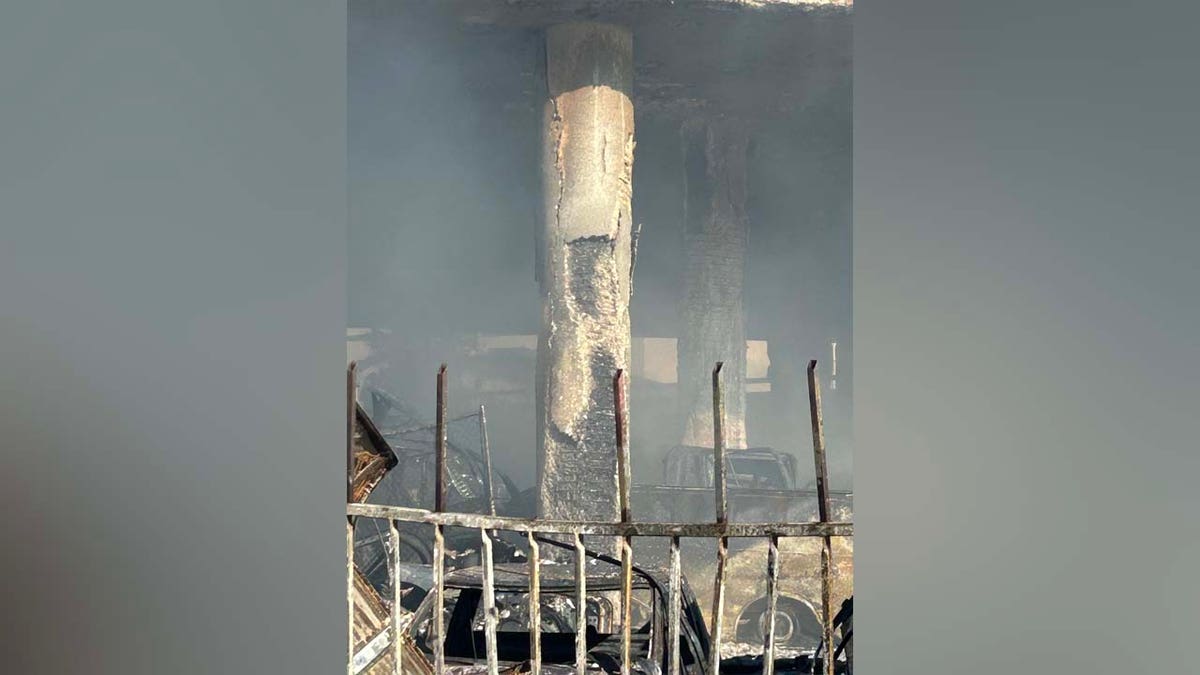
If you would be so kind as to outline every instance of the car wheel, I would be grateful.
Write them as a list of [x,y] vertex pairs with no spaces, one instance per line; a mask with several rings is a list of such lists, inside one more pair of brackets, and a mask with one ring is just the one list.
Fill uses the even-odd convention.
[[[780,597],[777,601],[775,620],[775,645],[793,649],[813,649],[820,643],[822,631],[820,622],[814,611],[803,601],[788,597]],[[736,635],[738,641],[754,644],[764,644],[767,627],[767,597],[757,599],[746,607],[737,620]]]

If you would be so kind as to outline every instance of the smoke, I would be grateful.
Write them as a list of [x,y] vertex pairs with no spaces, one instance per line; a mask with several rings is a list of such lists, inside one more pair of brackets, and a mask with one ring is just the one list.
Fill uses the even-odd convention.
[[[434,2],[350,1],[348,31],[349,327],[389,330],[372,338],[389,365],[374,377],[414,409],[434,416],[434,374],[441,361],[450,364],[450,415],[464,414],[486,403],[494,463],[521,488],[532,486],[535,472],[534,343],[520,337],[501,344],[494,336],[535,336],[539,330],[540,306],[535,275],[536,226],[541,202],[539,157],[543,83],[541,33],[535,26],[499,27],[463,22]],[[796,454],[802,484],[811,478],[811,446],[804,367],[810,358],[820,359],[831,478],[834,487],[850,487],[852,362],[850,260],[850,95],[848,66],[839,78],[808,87],[820,96],[763,113],[752,125],[753,148],[748,163],[749,248],[745,289],[747,339],[768,342],[770,389],[746,396],[749,443]],[[677,337],[684,257],[681,235],[684,195],[678,117],[658,106],[639,107],[635,94],[636,140],[633,192],[633,219],[640,227],[630,316],[635,340],[630,423],[635,483],[658,482],[664,448],[678,442],[682,427],[669,378],[670,364],[661,363],[660,341],[640,346],[637,339]],[[722,52],[734,59],[744,46],[766,41],[773,53],[795,47],[752,22],[738,22]],[[669,56],[670,45],[658,41],[639,50],[640,27],[634,23],[635,80],[657,78],[661,66],[637,55]],[[833,53],[849,52],[848,31],[817,22],[809,42],[834,42]],[[838,386],[829,391],[830,344],[838,341]],[[758,77],[755,73],[714,73],[713,83]]]

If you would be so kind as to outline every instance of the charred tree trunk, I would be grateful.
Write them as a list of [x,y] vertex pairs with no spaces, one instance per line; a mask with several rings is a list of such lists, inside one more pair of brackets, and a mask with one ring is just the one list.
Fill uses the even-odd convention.
[[746,448],[745,409],[746,348],[744,324],[743,287],[747,246],[746,177],[747,132],[734,121],[713,120],[703,124],[686,124],[683,129],[683,154],[685,175],[684,242],[686,255],[681,334],[678,345],[678,386],[684,424],[682,443],[710,447],[714,446],[710,373],[716,361],[724,361],[723,376],[726,411],[725,436],[728,449]]
[[544,111],[542,167],[545,199],[538,257],[542,305],[542,324],[538,348],[539,518],[615,520],[618,516],[615,423],[612,378],[616,370],[628,367],[630,355],[629,301],[631,288],[631,184],[634,142],[632,91],[632,33],[625,27],[596,23],[575,23],[549,27],[546,36],[546,71],[548,95]]

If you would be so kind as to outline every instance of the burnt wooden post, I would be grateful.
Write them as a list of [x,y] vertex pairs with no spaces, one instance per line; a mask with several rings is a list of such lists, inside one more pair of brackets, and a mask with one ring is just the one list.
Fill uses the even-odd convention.
[[614,371],[628,367],[630,356],[629,308],[632,249],[631,184],[634,144],[634,117],[631,99],[633,66],[632,33],[626,26],[587,22],[550,26],[545,35],[547,96],[544,107],[542,168],[544,197],[538,255],[538,274],[542,300],[542,322],[538,351],[538,514],[541,518],[615,520],[619,517],[617,467],[612,444],[615,422],[609,379]]

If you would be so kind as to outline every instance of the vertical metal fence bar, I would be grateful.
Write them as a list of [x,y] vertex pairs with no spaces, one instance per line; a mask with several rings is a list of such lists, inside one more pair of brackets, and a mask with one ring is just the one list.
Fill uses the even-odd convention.
[[586,667],[586,630],[587,624],[586,607],[586,558],[585,549],[581,535],[577,530],[574,534],[575,557],[576,603],[575,662],[577,675],[585,675]]
[[479,427],[481,450],[484,465],[486,498],[490,515],[496,516],[496,509],[493,474],[489,440],[488,436],[485,407],[481,404],[479,408]]
[[766,625],[764,629],[764,644],[763,671],[764,675],[774,675],[774,667],[776,616],[779,589],[778,578],[779,574],[778,553],[779,539],[777,535],[772,535],[768,538],[769,544],[767,562],[768,601],[766,619]]
[[354,675],[354,669],[353,665],[355,640],[354,623],[355,590],[354,585],[354,526],[352,517],[347,517],[346,534],[346,582],[347,604],[347,618],[348,622],[347,629],[347,671],[348,675]]
[[[723,363],[717,362],[712,374],[714,441],[714,478],[716,501],[716,523],[723,525],[727,523],[727,502],[724,427],[725,412],[721,380],[720,376]],[[712,622],[712,647],[710,675],[719,675],[720,667],[720,648],[723,638],[722,627],[728,547],[728,538],[722,535],[718,538],[717,557],[717,565],[714,582],[714,588]]]
[[[818,497],[819,518],[822,523],[829,522],[828,481],[819,381],[817,377],[817,360],[810,360],[807,373],[815,468]],[[835,669],[831,599],[831,585],[832,549],[830,537],[825,535],[822,539],[821,571],[822,626],[824,649],[824,671],[826,675],[834,675]]]
[[[445,671],[444,645],[445,639],[444,613],[445,601],[444,585],[445,569],[445,550],[444,527],[441,523],[434,525],[434,621],[434,645],[435,672],[439,675]],[[435,488],[435,511],[442,512],[445,507],[446,422],[446,365],[442,364],[439,369],[436,382],[436,391]]]
[[835,671],[834,643],[832,623],[831,575],[832,559],[831,537],[823,537],[821,556],[821,575],[822,625],[823,641],[826,646],[824,651],[825,655],[824,669],[825,675],[834,675]]
[[[671,537],[669,563],[668,648],[670,652],[670,658],[668,668],[668,675],[680,675],[680,629],[682,596],[681,579],[680,537]],[[701,655],[695,655],[698,660]]]
[[632,563],[633,553],[631,536],[625,536],[622,542],[622,624],[621,647],[621,661],[622,675],[628,675],[631,671],[632,604]]
[[724,439],[725,410],[721,378],[721,372],[724,362],[717,362],[712,374],[713,417],[714,433],[714,475],[716,520],[719,524],[727,522],[727,504],[726,469]]
[[711,639],[712,643],[711,674],[716,675],[720,672],[720,646],[723,640],[723,621],[725,582],[728,552],[728,543],[727,538],[721,536],[718,540],[717,557],[717,566],[714,583],[715,587],[713,602],[713,609]]
[[401,547],[399,521],[389,519],[389,533],[392,550],[391,555],[390,578],[392,593],[391,622],[392,630],[393,674],[398,675],[403,672],[403,658],[401,625],[403,613],[402,600],[402,591],[400,581]]
[[445,510],[445,475],[446,453],[446,398],[447,366],[443,363],[438,370],[436,385],[436,428],[435,449],[436,453],[435,462],[435,496],[434,511],[441,512]]
[[480,528],[483,563],[483,606],[485,617],[485,638],[488,675],[498,675],[497,633],[497,612],[495,604],[493,553],[492,540],[487,530]]
[[531,666],[531,675],[541,675],[541,638],[540,587],[540,548],[533,531],[527,533],[529,549],[529,584],[529,623]]
[[[618,470],[620,519],[622,523],[631,523],[630,492],[631,475],[626,414],[625,382],[624,371],[619,369],[613,378],[615,412]],[[621,597],[622,616],[621,641],[621,674],[628,675],[631,671],[632,591],[632,537],[626,534],[621,541],[622,588]]]
[[347,367],[346,394],[346,503],[354,502],[353,488],[354,480],[354,441],[356,410],[356,371],[357,363],[353,361]]
[[[356,386],[356,362],[352,361],[347,367],[346,397],[346,503],[353,502],[354,459],[353,455],[355,422]],[[347,674],[354,675],[354,648],[355,644],[354,627],[354,518],[347,515],[346,548],[347,619]]]
[[445,633],[444,616],[444,578],[445,546],[443,525],[438,524],[434,526],[434,555],[433,568],[434,580],[433,637],[432,642],[434,657],[435,673],[443,673],[445,665],[444,652]]

